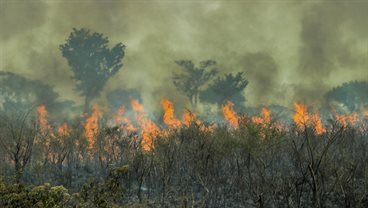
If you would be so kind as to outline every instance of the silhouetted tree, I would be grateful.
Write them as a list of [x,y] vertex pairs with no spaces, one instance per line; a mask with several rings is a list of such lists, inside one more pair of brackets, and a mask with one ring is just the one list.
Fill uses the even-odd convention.
[[125,46],[120,42],[110,49],[108,46],[109,40],[100,33],[92,32],[87,29],[77,29],[73,28],[73,31],[70,35],[65,44],[59,46],[63,56],[67,59],[67,60],[70,67],[74,74],[73,78],[78,82],[76,88],[85,99],[85,110],[88,108],[90,103],[93,98],[97,97],[109,79],[118,72],[118,71],[123,65],[121,62],[124,56],[124,52]]
[[198,67],[195,66],[192,61],[188,60],[175,61],[175,63],[179,65],[184,72],[179,74],[175,73],[173,75],[173,82],[177,89],[188,97],[192,105],[196,105],[198,102],[199,93],[202,87],[209,81],[218,73],[218,69],[208,69],[212,66],[216,64],[216,61],[210,60],[200,62],[200,66]]
[[333,88],[333,89],[326,93],[326,98],[328,102],[332,102],[334,101],[340,103],[346,107],[351,111],[359,110],[359,107],[366,105],[368,105],[368,82],[366,81],[350,81],[352,82],[344,83],[340,86]]
[[221,77],[216,78],[213,83],[210,84],[208,88],[200,93],[200,99],[206,102],[210,103],[214,103],[220,105],[227,100],[231,101],[235,103],[241,103],[245,101],[245,96],[244,98],[243,92],[245,88],[248,84],[248,80],[244,76],[243,72],[240,72],[235,75],[231,73],[227,74]]
[[22,76],[9,72],[0,72],[0,111],[6,112],[27,111],[35,107],[40,104],[46,105],[47,109],[51,111],[58,110],[58,112],[64,111],[68,108],[72,107],[73,103],[72,101],[58,101],[59,95],[58,93],[54,91],[53,87],[43,83],[41,81],[28,79]]

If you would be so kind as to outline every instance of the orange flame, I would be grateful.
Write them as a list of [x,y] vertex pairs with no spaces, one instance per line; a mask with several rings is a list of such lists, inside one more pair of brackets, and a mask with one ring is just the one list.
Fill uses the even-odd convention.
[[238,117],[236,113],[233,109],[234,104],[232,102],[228,101],[225,105],[222,106],[222,112],[226,120],[232,127],[237,128],[238,126]]
[[95,140],[95,138],[99,130],[98,120],[102,115],[102,113],[100,111],[98,106],[97,105],[93,105],[91,114],[87,119],[84,126],[85,132],[84,130],[84,135],[86,138],[89,144],[88,149],[90,150],[93,148]]
[[177,119],[175,118],[173,105],[172,102],[166,99],[162,99],[161,101],[161,105],[164,110],[164,113],[163,120],[166,125],[173,128],[177,128],[181,126],[181,122]]
[[117,111],[115,115],[114,116],[115,123],[116,125],[120,125],[123,121],[123,117],[122,117],[125,112],[125,108],[124,106],[120,106]]
[[49,126],[47,118],[48,113],[46,109],[45,105],[41,105],[37,107],[38,119],[38,121],[40,128],[42,134],[47,134],[48,132]]
[[309,114],[307,108],[307,106],[300,103],[295,103],[294,105],[295,109],[295,113],[293,117],[293,119],[296,124],[298,128],[303,129],[307,126],[313,126],[315,131],[317,134],[321,134],[325,132],[326,130],[323,126],[322,120],[321,119],[318,113],[310,115]]
[[185,112],[184,112],[182,116],[183,118],[183,124],[188,127],[192,124],[191,123],[195,121],[196,117],[197,116],[193,113],[189,111]]
[[150,151],[153,147],[153,139],[159,135],[160,131],[160,130],[155,123],[148,118],[145,112],[143,107],[137,100],[133,99],[132,98],[131,103],[132,107],[136,114],[137,121],[141,128],[141,134],[142,138],[141,145],[144,151]]
[[68,136],[70,135],[70,131],[68,126],[67,123],[64,122],[64,123],[59,126],[58,129],[58,135],[62,137],[64,136]]
[[131,132],[136,131],[136,129],[133,125],[129,118],[123,116],[123,115],[125,112],[125,107],[121,105],[114,116],[115,124],[119,126],[119,125],[123,124],[125,125],[120,128],[125,128],[127,130]]
[[298,127],[299,128],[303,129],[307,123],[307,122],[309,119],[308,111],[307,110],[307,106],[300,103],[294,103],[295,113],[293,117],[294,122],[295,122]]
[[350,114],[341,114],[343,115],[335,114],[336,121],[337,120],[342,126],[347,127],[349,125],[355,125],[358,121],[358,114],[355,112],[354,112]]
[[272,112],[267,108],[263,107],[261,113],[261,117],[254,116],[251,118],[254,123],[260,125],[265,125],[270,123],[271,121],[271,116]]

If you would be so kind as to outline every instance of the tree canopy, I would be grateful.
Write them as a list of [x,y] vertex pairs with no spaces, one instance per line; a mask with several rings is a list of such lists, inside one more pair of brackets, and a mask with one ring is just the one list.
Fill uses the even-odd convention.
[[108,38],[101,33],[93,32],[84,28],[79,29],[73,28],[73,31],[70,35],[65,44],[60,45],[60,49],[64,58],[66,58],[73,73],[73,77],[77,82],[76,89],[81,95],[85,97],[85,110],[89,107],[91,100],[98,96],[104,87],[109,78],[116,74],[123,65],[122,60],[124,56],[124,52],[125,46],[120,42],[110,49],[108,46],[109,42]]
[[193,62],[189,60],[180,60],[174,62],[181,67],[183,73],[173,73],[173,82],[176,87],[178,91],[182,92],[184,95],[188,97],[192,105],[196,105],[198,102],[199,92],[219,71],[215,68],[210,68],[216,64],[216,62],[212,60],[208,60],[200,62],[199,66],[195,66]]
[[351,112],[358,110],[362,106],[368,105],[368,82],[366,81],[351,81],[334,88],[328,92],[327,92],[325,96],[327,100],[327,102],[337,102],[348,108]]
[[200,99],[205,102],[218,104],[219,105],[223,104],[224,101],[231,101],[234,103],[242,103],[246,100],[243,94],[244,89],[248,84],[248,80],[244,76],[244,72],[240,72],[236,74],[230,73],[226,74],[222,77],[216,78],[208,87],[208,88],[200,93]]

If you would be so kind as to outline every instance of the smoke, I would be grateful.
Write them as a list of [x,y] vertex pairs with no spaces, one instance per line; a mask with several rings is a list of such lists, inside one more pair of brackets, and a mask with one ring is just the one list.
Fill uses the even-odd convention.
[[187,99],[176,90],[172,83],[171,77],[173,72],[180,69],[173,60],[189,59],[196,63],[201,60],[212,59],[217,61],[223,73],[243,71],[249,79],[249,85],[245,91],[248,106],[274,103],[282,105],[290,105],[294,99],[305,101],[320,102],[327,90],[346,81],[367,79],[367,46],[368,28],[366,24],[368,3],[360,1],[274,1],[163,1],[159,0],[151,1],[96,1],[49,1],[45,0],[33,1],[6,0],[0,2],[0,43],[1,47],[0,70],[13,72],[34,79],[40,80],[55,87],[62,99],[71,99],[80,104],[83,100],[73,89],[75,84],[66,61],[62,58],[58,46],[63,43],[74,27],[78,28],[83,27],[102,33],[109,38],[111,45],[121,42],[126,46],[126,54],[123,60],[124,66],[108,83],[101,96],[96,102],[106,102],[105,95],[116,89],[135,89],[141,92],[144,104],[148,110],[159,109],[159,101],[163,96],[172,100],[178,108],[189,106]]

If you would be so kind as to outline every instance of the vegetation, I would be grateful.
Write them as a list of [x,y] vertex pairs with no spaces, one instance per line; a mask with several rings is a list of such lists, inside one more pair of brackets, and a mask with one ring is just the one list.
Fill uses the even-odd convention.
[[[368,119],[354,125],[343,125],[338,120],[330,121],[324,133],[318,133],[313,126],[306,125],[302,128],[293,124],[283,128],[277,121],[266,121],[258,123],[246,116],[239,116],[239,126],[235,128],[220,124],[192,122],[189,126],[168,129],[153,140],[153,149],[146,151],[140,146],[141,136],[123,127],[102,127],[96,132],[94,145],[90,148],[78,121],[66,134],[51,131],[47,134],[42,133],[30,116],[23,115],[19,120],[6,120],[7,126],[1,126],[1,150],[3,159],[0,164],[3,178],[0,184],[0,206],[5,207],[191,207],[362,207],[368,206],[368,163],[367,159],[368,141]],[[17,157],[21,162],[17,166]]]

